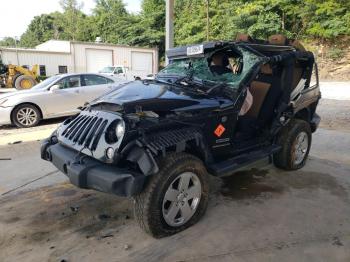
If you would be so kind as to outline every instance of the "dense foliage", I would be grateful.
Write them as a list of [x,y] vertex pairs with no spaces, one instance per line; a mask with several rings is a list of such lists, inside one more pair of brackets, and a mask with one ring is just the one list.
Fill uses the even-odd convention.
[[[333,41],[345,35],[350,35],[350,0],[190,0],[176,0],[175,13],[175,44],[180,45],[218,39],[233,39],[238,32],[245,32],[257,38],[265,38],[272,34],[282,33],[294,38],[302,38],[309,37],[323,41]],[[142,11],[138,14],[132,14],[128,13],[122,0],[96,0],[96,6],[91,15],[85,15],[81,10],[81,4],[76,0],[60,0],[63,11],[34,17],[27,30],[21,37],[20,46],[32,47],[50,39],[78,40],[83,41],[95,41],[96,37],[101,37],[103,42],[144,46],[157,46],[160,50],[161,56],[164,52],[165,0],[142,0]],[[2,40],[1,45],[11,46],[14,40],[10,38]],[[207,33],[207,11],[209,15],[209,29]]]

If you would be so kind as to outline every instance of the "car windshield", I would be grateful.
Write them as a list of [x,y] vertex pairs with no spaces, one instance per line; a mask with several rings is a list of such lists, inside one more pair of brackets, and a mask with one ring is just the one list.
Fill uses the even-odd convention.
[[187,58],[173,60],[169,65],[158,73],[157,78],[176,77],[180,79],[187,76],[196,81],[215,84],[219,84],[223,83],[232,88],[238,88],[239,84],[250,71],[253,66],[261,59],[254,54],[240,47],[237,47],[233,49],[224,49],[205,54],[203,57],[185,57]]
[[37,90],[41,89],[45,89],[47,88],[53,83],[57,80],[61,78],[61,75],[57,75],[50,77],[34,86],[32,89]]
[[98,72],[102,73],[113,73],[115,68],[113,67],[104,67],[103,69]]

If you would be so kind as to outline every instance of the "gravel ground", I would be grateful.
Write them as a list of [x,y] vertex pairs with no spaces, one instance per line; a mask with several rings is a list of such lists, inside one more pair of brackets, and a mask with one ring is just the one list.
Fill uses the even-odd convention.
[[321,120],[320,127],[327,129],[336,130],[350,131],[350,100],[337,100],[325,99],[321,99],[321,100],[317,109],[317,113],[321,116]]
[[33,131],[38,131],[48,129],[55,129],[59,124],[63,122],[65,118],[57,118],[53,119],[43,120],[38,126],[30,128],[16,128],[18,127],[8,125],[4,126],[0,126],[0,136],[3,136],[15,134],[21,134]]

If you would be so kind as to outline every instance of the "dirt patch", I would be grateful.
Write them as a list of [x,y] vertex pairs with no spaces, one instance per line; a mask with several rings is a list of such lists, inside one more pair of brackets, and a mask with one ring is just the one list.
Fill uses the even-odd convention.
[[16,247],[23,246],[33,246],[49,244],[53,242],[59,242],[67,234],[78,235],[83,239],[87,239],[91,238],[100,239],[113,236],[121,225],[125,225],[130,222],[133,215],[131,201],[98,192],[82,190],[67,184],[62,184],[52,187],[41,188],[40,190],[18,194],[18,195],[5,197],[0,200],[0,232],[7,232],[4,234],[0,234],[0,249],[10,252],[17,252]]
[[331,194],[341,198],[347,202],[348,194],[344,187],[338,183],[336,179],[328,174],[316,172],[308,172],[301,170],[294,172],[288,172],[276,169],[270,171],[266,170],[252,169],[249,171],[243,171],[235,173],[230,176],[222,178],[222,185],[219,192],[225,197],[236,200],[253,199],[267,199],[275,197],[287,191],[296,190],[323,190],[327,191]]
[[266,170],[253,169],[249,171],[244,171],[238,172],[228,177],[224,177],[221,190],[221,193],[223,196],[238,200],[243,199],[255,198],[264,196],[267,197],[268,195],[281,194],[284,188],[279,185],[268,183],[270,179],[267,178],[268,171]]

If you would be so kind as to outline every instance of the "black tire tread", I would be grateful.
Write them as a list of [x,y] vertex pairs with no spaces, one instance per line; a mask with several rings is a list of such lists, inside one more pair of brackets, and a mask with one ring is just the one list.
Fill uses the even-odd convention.
[[160,194],[161,190],[158,186],[166,183],[168,172],[178,165],[193,166],[194,164],[202,167],[202,172],[206,174],[206,170],[201,161],[194,156],[186,153],[170,153],[167,157],[160,160],[159,165],[160,171],[156,174],[149,178],[149,180],[142,192],[134,197],[134,211],[135,217],[140,227],[147,233],[157,238],[171,235],[181,231],[190,226],[196,223],[205,212],[208,201],[208,181],[207,174],[201,177],[205,180],[201,187],[204,187],[204,195],[202,194],[201,202],[200,205],[204,203],[202,208],[198,207],[196,214],[183,226],[176,228],[167,229],[159,220],[154,218],[159,217],[159,214],[157,208],[153,208],[156,204],[157,194]]
[[[277,139],[277,144],[283,146],[280,152],[274,154],[273,161],[274,159],[274,165],[279,168],[287,170],[294,170],[299,169],[304,166],[310,149],[311,143],[311,130],[310,126],[306,121],[299,119],[292,119],[288,124],[288,125],[283,128]],[[302,163],[296,166],[292,163],[291,154],[291,149],[295,138],[297,134],[302,131],[305,131],[309,137],[309,146],[308,151],[304,160]]]

